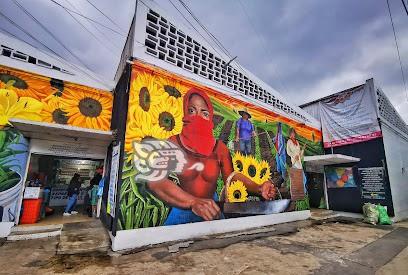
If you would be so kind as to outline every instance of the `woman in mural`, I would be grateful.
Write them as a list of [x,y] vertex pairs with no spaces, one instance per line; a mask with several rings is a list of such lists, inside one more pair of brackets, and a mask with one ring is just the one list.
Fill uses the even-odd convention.
[[287,142],[287,154],[290,156],[292,164],[292,168],[301,169],[303,169],[302,163],[302,159],[303,157],[306,144],[301,148],[299,143],[296,138],[296,132],[294,128],[291,128],[289,132],[289,139]]
[[[234,172],[231,157],[229,151],[223,142],[215,139],[213,135],[213,107],[208,96],[204,92],[194,89],[190,89],[184,97],[183,106],[184,113],[183,122],[183,129],[179,135],[173,136],[169,139],[183,150],[186,158],[187,163],[184,170],[178,176],[181,185],[177,185],[169,179],[148,183],[148,187],[152,191],[162,200],[173,206],[171,211],[164,225],[180,224],[208,220],[212,220],[222,218],[222,214],[219,207],[216,202],[218,199],[216,192],[217,180],[221,172],[224,183],[228,183],[234,180],[239,180],[243,182],[249,192],[255,194],[262,196],[265,200],[272,200],[275,196],[275,187],[269,180],[261,185],[258,185],[243,175],[239,173]],[[194,167],[200,167],[203,169],[190,169]]]
[[[303,170],[302,160],[303,158],[306,145],[305,143],[302,148],[296,138],[296,132],[294,128],[289,129],[289,139],[287,142],[287,153],[290,157],[291,158],[292,166],[291,168],[299,169]],[[306,177],[304,173],[303,171],[303,181],[305,194],[307,192],[306,183]]]

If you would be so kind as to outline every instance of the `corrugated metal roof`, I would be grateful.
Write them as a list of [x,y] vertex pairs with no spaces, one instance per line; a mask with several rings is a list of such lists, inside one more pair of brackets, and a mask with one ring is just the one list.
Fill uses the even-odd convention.
[[34,47],[23,41],[16,38],[0,32],[0,64],[10,67],[42,75],[49,77],[90,87],[108,91],[112,91],[114,87],[114,81],[108,81],[94,73],[80,66],[71,63],[53,54]]

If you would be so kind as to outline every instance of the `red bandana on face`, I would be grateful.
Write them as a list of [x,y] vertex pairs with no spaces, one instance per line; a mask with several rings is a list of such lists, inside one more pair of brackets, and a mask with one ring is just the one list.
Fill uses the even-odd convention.
[[[213,150],[215,143],[215,139],[212,132],[213,128],[213,108],[209,98],[203,91],[197,90],[193,88],[188,91],[184,97],[183,108],[184,108],[183,127],[180,137],[184,145],[198,153],[205,156],[209,156]],[[199,115],[189,115],[188,110],[188,104],[190,99],[193,94],[195,94],[203,98],[208,108],[209,114],[209,118],[208,120],[204,118]]]

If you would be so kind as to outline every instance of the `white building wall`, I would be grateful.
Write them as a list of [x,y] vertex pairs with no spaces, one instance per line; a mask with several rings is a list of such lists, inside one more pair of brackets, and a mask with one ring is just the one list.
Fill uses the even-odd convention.
[[395,215],[395,221],[396,221],[408,218],[408,137],[393,129],[393,127],[383,122],[382,125],[382,130],[384,146],[386,158],[391,191]]

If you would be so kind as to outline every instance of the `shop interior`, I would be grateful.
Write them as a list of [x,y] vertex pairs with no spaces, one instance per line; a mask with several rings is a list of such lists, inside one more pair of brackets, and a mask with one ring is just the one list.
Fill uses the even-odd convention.
[[[103,173],[102,168],[104,163],[103,160],[86,159],[36,154],[31,154],[25,185],[20,215],[20,224],[33,224],[37,225],[58,224],[85,221],[93,218],[92,212],[91,201],[92,194],[90,190],[94,184],[98,185]],[[70,216],[63,216],[64,210],[68,202],[68,187],[72,178],[76,173],[80,175],[80,179],[81,187],[74,210]]]

